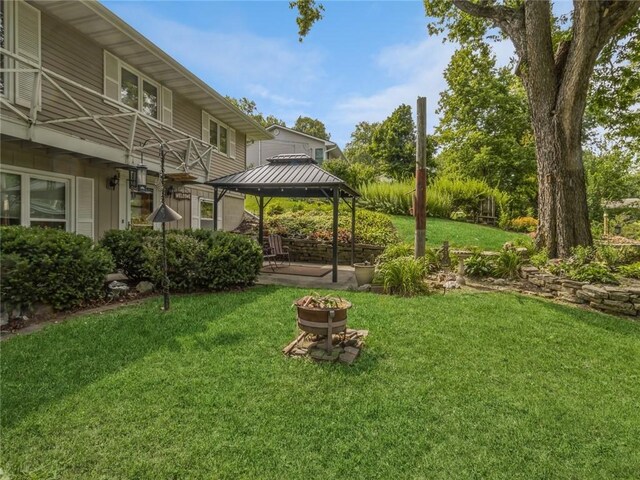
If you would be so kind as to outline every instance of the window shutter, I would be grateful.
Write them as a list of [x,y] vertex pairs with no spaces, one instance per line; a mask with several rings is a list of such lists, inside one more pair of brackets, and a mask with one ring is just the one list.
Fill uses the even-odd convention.
[[[40,66],[41,35],[40,28],[40,11],[23,1],[16,3],[16,53]],[[36,83],[37,73],[25,72],[23,73],[16,73],[16,103],[26,107],[31,107],[33,99],[33,93]],[[16,65],[18,69],[32,69],[36,67],[18,61]],[[37,92],[38,104],[39,100],[40,92]]]
[[119,101],[120,79],[120,72],[118,59],[105,50],[104,53],[104,95],[115,101]]
[[167,125],[172,126],[173,112],[172,91],[166,87],[162,87],[162,122]]
[[224,205],[224,199],[220,199],[218,202],[217,211],[217,220],[218,218],[217,225],[217,229],[219,230],[223,230],[223,221],[224,217],[223,213]]
[[235,129],[229,128],[228,131],[229,157],[233,159],[237,158],[236,157],[236,133]]
[[94,240],[94,180],[90,178],[76,177],[76,233],[84,235]]
[[202,140],[208,144],[209,144],[210,137],[209,124],[209,115],[204,111],[202,111]]
[[191,229],[200,229],[200,207],[199,203],[200,197],[192,194],[191,199]]

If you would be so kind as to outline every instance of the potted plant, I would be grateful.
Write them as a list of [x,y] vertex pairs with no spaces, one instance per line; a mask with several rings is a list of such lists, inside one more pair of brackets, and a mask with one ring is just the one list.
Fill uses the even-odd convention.
[[323,296],[316,294],[305,296],[295,301],[294,305],[297,309],[297,322],[298,326],[302,331],[318,335],[322,335],[327,337],[327,351],[331,352],[332,346],[332,335],[346,330],[347,318],[347,310],[351,307],[351,303],[346,300],[339,297],[331,296]]
[[374,265],[367,261],[360,263],[354,263],[355,274],[357,283],[358,287],[359,286],[372,283],[375,273],[375,265]]

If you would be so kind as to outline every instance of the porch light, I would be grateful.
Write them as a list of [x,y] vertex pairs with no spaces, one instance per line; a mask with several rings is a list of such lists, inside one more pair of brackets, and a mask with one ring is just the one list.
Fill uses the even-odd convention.
[[113,190],[118,186],[119,182],[119,178],[117,174],[107,179],[107,188]]
[[140,192],[146,192],[147,190],[146,186],[147,180],[147,166],[142,163],[136,166],[129,169],[129,183],[131,191]]

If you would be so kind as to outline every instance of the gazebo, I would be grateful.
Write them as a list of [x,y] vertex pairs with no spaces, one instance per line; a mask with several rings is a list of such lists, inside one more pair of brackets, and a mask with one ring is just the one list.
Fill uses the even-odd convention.
[[321,168],[314,159],[305,154],[281,154],[269,158],[266,165],[212,180],[206,183],[214,188],[214,230],[217,230],[217,219],[218,203],[228,191],[258,196],[259,209],[259,228],[258,241],[262,247],[264,240],[264,209],[273,197],[301,198],[325,198],[333,203],[332,280],[335,284],[338,280],[338,209],[341,199],[351,208],[351,246],[352,264],[354,260],[356,199],[359,195],[357,191],[346,184],[343,180]]

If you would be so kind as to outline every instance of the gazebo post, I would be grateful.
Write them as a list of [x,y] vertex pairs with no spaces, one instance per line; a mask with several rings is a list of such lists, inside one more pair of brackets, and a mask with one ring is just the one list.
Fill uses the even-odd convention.
[[351,210],[352,210],[351,214],[351,264],[353,265],[355,262],[355,235],[356,213],[356,198],[355,195],[352,199]]
[[264,243],[264,198],[261,194],[259,197],[259,223],[258,242],[262,250]]
[[339,196],[339,187],[334,187],[333,190],[333,263],[332,282],[337,284],[338,278],[338,218]]
[[217,231],[218,227],[218,188],[214,186],[214,193],[213,214],[213,223],[214,231]]

